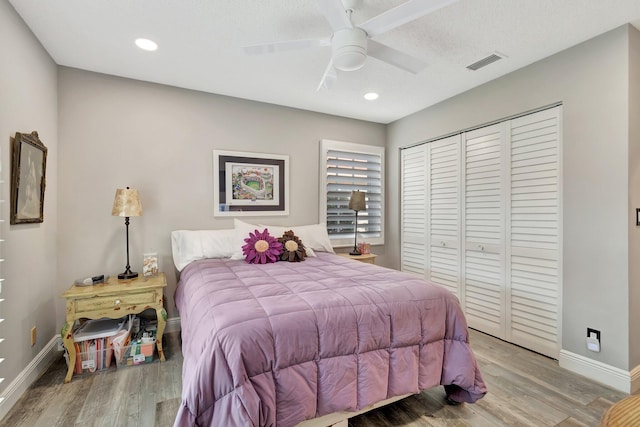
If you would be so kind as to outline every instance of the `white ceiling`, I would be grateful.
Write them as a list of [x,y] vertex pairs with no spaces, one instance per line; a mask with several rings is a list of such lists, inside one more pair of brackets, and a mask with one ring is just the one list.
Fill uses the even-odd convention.
[[[247,56],[242,46],[263,42],[331,36],[332,30],[315,0],[9,0],[57,64],[103,73],[381,123],[388,123],[622,25],[640,23],[640,0],[461,0],[380,36],[374,39],[425,61],[430,65],[416,76],[369,57],[363,68],[352,72],[338,72],[338,80],[330,91],[315,91],[331,55],[330,47],[283,52],[270,55]],[[364,0],[364,5],[352,15],[356,25],[405,1],[401,0]],[[466,70],[466,66],[495,51],[508,57],[477,71]],[[157,52],[142,52],[132,42],[139,37],[150,38],[159,44]],[[365,101],[362,96],[371,90],[381,94],[377,101]]]

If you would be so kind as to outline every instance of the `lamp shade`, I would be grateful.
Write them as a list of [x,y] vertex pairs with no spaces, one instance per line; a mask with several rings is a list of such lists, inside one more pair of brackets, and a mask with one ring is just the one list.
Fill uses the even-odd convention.
[[129,217],[142,216],[142,208],[139,196],[138,190],[127,187],[126,189],[117,189],[112,210],[112,216]]
[[353,210],[358,211],[364,210],[366,206],[365,201],[365,193],[357,190],[352,192],[350,198],[348,207]]

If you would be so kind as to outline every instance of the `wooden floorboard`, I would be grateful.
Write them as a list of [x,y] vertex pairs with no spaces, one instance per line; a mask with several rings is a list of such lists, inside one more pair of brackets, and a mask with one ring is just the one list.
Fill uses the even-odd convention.
[[[449,405],[442,387],[437,387],[349,420],[349,427],[499,427],[530,426],[585,427],[597,426],[604,411],[627,395],[560,368],[556,361],[475,331],[471,331],[471,344],[490,393],[475,404]],[[113,366],[105,371],[75,376],[70,384],[63,384],[67,366],[61,357],[29,389],[0,423],[0,427],[66,427],[70,426],[111,427],[171,427],[180,404],[182,359],[178,332],[165,334],[164,345],[167,361],[117,369]]]

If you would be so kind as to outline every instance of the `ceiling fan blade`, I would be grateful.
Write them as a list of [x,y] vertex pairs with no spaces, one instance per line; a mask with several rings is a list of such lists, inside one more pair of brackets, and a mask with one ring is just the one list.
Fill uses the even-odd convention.
[[243,48],[246,54],[253,55],[277,53],[292,50],[298,50],[317,47],[330,46],[331,43],[329,38],[324,38],[320,39],[307,39],[284,41],[257,44],[253,45],[245,46]]
[[419,59],[392,48],[372,40],[368,40],[368,46],[367,51],[368,55],[377,59],[395,66],[406,71],[416,74],[426,67],[426,63]]
[[317,91],[326,90],[330,90],[333,85],[337,79],[337,72],[333,65],[332,61],[330,60],[317,89]]
[[345,9],[341,0],[317,0],[317,3],[333,30],[336,31],[348,28],[353,28],[348,12]]
[[365,22],[359,26],[371,37],[381,34],[436,10],[458,1],[459,0],[410,0],[377,16]]

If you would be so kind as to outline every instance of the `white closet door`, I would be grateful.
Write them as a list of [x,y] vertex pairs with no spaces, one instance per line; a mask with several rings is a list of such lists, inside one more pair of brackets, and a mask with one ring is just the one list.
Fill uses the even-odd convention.
[[427,168],[427,146],[423,145],[406,149],[401,152],[402,181],[401,188],[401,228],[402,232],[401,239],[401,270],[425,278],[427,266],[426,261],[427,252],[426,248],[427,236],[427,186],[426,182]]
[[559,146],[560,106],[512,120],[510,156],[511,162],[510,217],[508,223],[508,232],[510,236],[509,270],[510,274],[510,341],[554,358],[559,357],[560,270],[560,240],[559,235],[560,213]]
[[561,263],[560,106],[402,151],[402,268],[444,286],[458,296],[464,309],[469,326],[557,359],[560,350],[561,284]]
[[445,287],[459,297],[460,293],[460,219],[460,155],[461,139],[460,134],[427,144],[427,156],[429,168],[427,179],[427,220],[428,228],[427,279]]
[[466,133],[464,137],[464,195],[463,199],[464,213],[463,225],[464,239],[464,259],[462,264],[464,275],[464,290],[463,303],[469,325],[480,330],[501,338],[505,337],[506,330],[504,306],[506,297],[505,288],[505,212],[504,155],[504,124],[497,124]]

